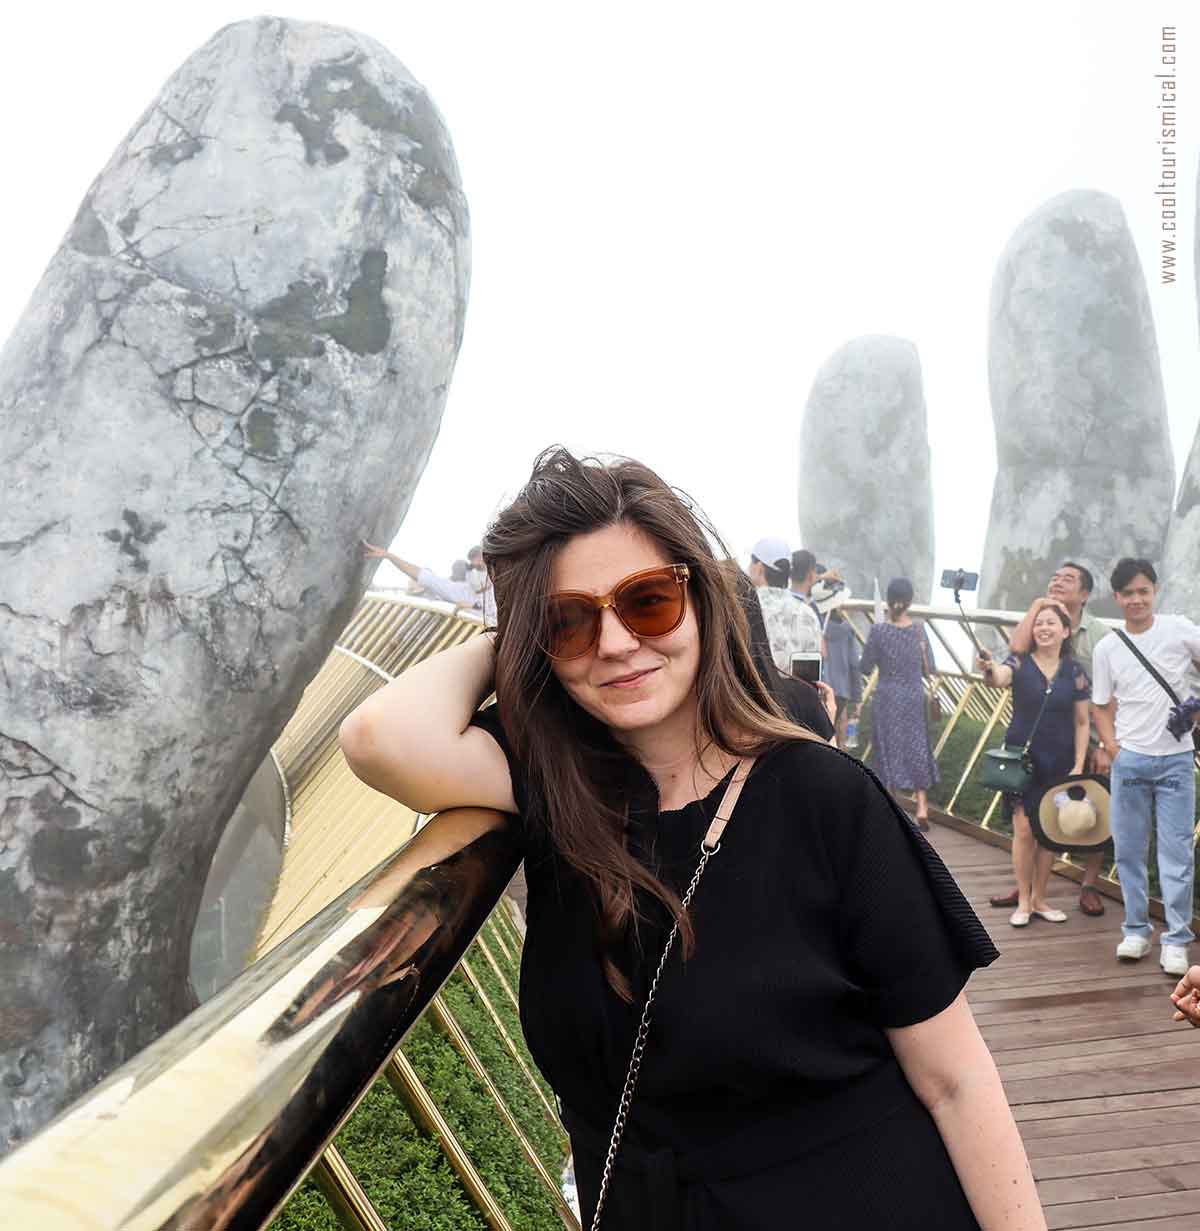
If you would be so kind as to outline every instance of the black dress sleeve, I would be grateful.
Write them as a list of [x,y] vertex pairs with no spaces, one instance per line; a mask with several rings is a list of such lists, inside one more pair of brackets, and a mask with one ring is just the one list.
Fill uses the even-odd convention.
[[841,805],[829,819],[826,842],[838,883],[842,942],[851,976],[866,995],[871,1017],[880,1027],[902,1027],[929,1019],[951,1005],[973,971],[994,961],[999,953],[942,861],[870,772],[853,759],[836,753],[855,767],[853,776],[839,772]]
[[470,724],[488,733],[496,741],[504,755],[509,769],[514,800],[519,813],[514,819],[513,830],[524,847],[528,845],[529,831],[530,799],[526,775],[521,765],[515,758],[504,732],[497,704],[492,704],[474,714]]

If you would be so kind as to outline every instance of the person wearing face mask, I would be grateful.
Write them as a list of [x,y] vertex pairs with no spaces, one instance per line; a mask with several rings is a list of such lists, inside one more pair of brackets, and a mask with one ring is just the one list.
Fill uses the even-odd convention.
[[432,846],[498,829],[524,854],[529,897],[520,989],[521,1022],[532,1054],[558,1097],[572,1145],[585,1227],[765,1231],[794,1223],[799,1198],[806,1224],[911,1231],[1044,1231],[1046,1223],[1002,1084],[961,991],[970,974],[998,955],[943,863],[864,766],[788,719],[755,663],[734,560],[698,510],[649,468],[630,459],[581,460],[558,448],[539,456],[529,481],[490,526],[483,544],[498,603],[498,628],[416,664],[356,708],[340,729],[348,765],[367,783],[433,818],[416,840]]
[[494,592],[484,566],[481,548],[477,544],[468,552],[464,577],[460,579],[453,574],[448,578],[435,574],[431,569],[412,563],[381,547],[370,544],[362,540],[364,559],[386,559],[437,598],[455,604],[459,609],[479,611],[488,627],[494,627],[496,610]]

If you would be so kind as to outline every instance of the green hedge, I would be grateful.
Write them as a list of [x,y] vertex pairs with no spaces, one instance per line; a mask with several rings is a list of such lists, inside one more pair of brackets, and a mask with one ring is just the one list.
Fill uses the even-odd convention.
[[[335,1141],[348,1165],[392,1231],[462,1231],[486,1228],[436,1142],[420,1135],[385,1079],[375,1084]],[[516,1231],[561,1231],[562,1223],[552,1197],[548,1194],[484,1088],[446,1037],[424,1018],[407,1034],[402,1050]],[[463,976],[456,972],[442,989],[445,1002],[463,1030],[517,1122],[552,1177],[558,1179],[569,1152],[565,1135],[549,1122],[542,1105],[503,1042],[490,1017]],[[336,1231],[338,1223],[316,1185],[308,1179],[272,1224],[275,1231]],[[483,955],[473,946],[468,956],[473,970],[532,1073],[541,1081],[525,1047],[515,1009]],[[491,951],[514,991],[518,980],[517,957],[506,961],[490,928],[485,933]],[[514,941],[508,929],[499,932],[512,953]]]

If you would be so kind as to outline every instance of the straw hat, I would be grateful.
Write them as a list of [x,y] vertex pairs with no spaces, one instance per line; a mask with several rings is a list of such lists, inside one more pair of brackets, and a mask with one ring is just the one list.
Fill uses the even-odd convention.
[[1111,801],[1109,778],[1100,775],[1085,774],[1068,776],[1046,787],[1030,819],[1037,841],[1042,845],[1055,851],[1088,854],[1105,846],[1111,839]]

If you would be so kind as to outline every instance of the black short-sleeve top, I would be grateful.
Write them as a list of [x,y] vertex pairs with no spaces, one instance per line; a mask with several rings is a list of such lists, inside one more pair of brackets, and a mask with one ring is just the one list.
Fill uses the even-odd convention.
[[[660,985],[627,1139],[688,1153],[741,1137],[745,1149],[763,1164],[771,1153],[788,1157],[851,1130],[885,1111],[889,1099],[909,1098],[884,1029],[914,1024],[936,1015],[957,998],[972,970],[991,963],[999,954],[939,857],[863,765],[826,744],[810,740],[784,743],[758,759],[692,902],[697,947],[685,963],[676,944]],[[555,853],[493,707],[475,717],[509,755],[528,882],[527,933],[521,966],[520,1015],[532,1055],[568,1110],[606,1135],[615,1111],[648,983],[669,930],[667,913],[652,900],[642,903],[649,918],[624,954],[636,1000],[627,1005],[607,985],[598,955],[593,901],[580,877]],[[652,781],[643,773],[645,788],[630,811],[630,849],[681,895],[695,871],[702,839],[728,782],[681,810],[659,811]]]

